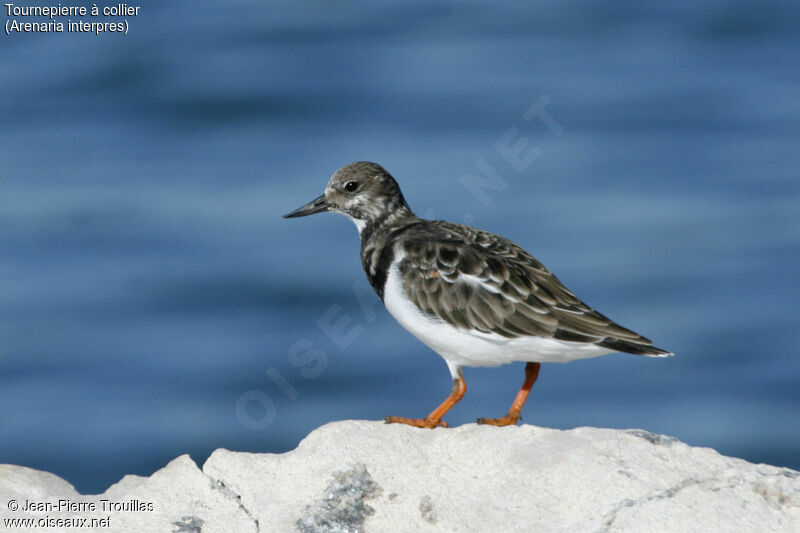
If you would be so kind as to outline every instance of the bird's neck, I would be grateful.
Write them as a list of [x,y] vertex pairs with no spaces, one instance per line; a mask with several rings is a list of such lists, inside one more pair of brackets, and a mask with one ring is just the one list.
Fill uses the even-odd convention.
[[395,236],[411,225],[421,221],[408,207],[403,207],[384,214],[367,222],[361,233],[361,251],[362,265],[369,281],[382,301],[388,268],[394,259],[393,241]]
[[362,243],[362,247],[370,241],[381,241],[392,232],[397,229],[420,220],[407,206],[403,205],[396,208],[390,211],[387,210],[376,217],[367,221],[360,230],[360,235]]

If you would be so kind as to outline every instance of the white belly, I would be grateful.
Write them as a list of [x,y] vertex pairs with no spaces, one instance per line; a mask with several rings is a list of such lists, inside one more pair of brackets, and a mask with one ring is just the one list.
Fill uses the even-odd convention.
[[510,339],[494,333],[490,334],[456,328],[443,320],[426,316],[405,296],[400,275],[397,266],[402,257],[393,262],[389,271],[384,289],[384,303],[390,314],[406,329],[446,360],[450,366],[495,366],[518,361],[531,362],[566,362],[576,359],[587,358],[606,354],[614,351],[592,344],[564,341],[550,338],[531,336]]

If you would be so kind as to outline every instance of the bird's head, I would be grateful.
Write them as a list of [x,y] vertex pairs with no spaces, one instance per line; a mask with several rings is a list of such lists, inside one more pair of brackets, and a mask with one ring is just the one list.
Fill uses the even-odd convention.
[[380,165],[370,162],[355,162],[341,168],[334,173],[321,196],[285,215],[284,218],[300,217],[322,212],[334,212],[342,214],[354,221],[360,233],[368,223],[391,216],[396,213],[410,213],[408,207],[397,183],[391,175]]

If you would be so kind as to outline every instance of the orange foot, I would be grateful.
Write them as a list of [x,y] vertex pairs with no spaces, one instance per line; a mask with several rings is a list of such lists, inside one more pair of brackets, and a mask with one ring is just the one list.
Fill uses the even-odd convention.
[[435,420],[427,418],[423,419],[416,419],[393,416],[388,416],[383,419],[387,423],[397,423],[409,425],[420,428],[449,427],[449,426],[444,420]]
[[466,391],[466,385],[461,370],[459,369],[454,380],[452,390],[448,398],[424,419],[415,419],[392,416],[389,416],[384,419],[386,423],[400,423],[422,428],[449,427],[447,423],[441,420],[445,413],[462,398]]
[[515,425],[521,418],[520,414],[523,407],[533,385],[537,379],[540,368],[540,363],[534,363],[528,362],[525,368],[525,379],[522,386],[506,416],[499,418],[478,418],[476,423],[489,425],[500,426]]
[[478,424],[483,424],[487,425],[500,426],[515,425],[517,421],[521,419],[519,413],[514,414],[510,413],[505,416],[500,418],[478,418],[477,421]]

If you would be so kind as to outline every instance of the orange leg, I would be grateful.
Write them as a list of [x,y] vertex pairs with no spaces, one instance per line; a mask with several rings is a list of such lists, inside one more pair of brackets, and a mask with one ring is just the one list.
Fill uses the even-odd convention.
[[388,416],[384,419],[386,423],[400,423],[422,428],[449,427],[447,423],[441,420],[444,415],[462,398],[466,391],[466,385],[460,369],[458,375],[454,381],[453,387],[449,396],[433,411],[425,419],[414,419],[392,416]]
[[477,424],[486,424],[498,426],[514,425],[520,419],[520,415],[522,408],[526,401],[532,387],[537,379],[540,368],[540,363],[534,363],[528,362],[525,368],[525,380],[506,416],[499,418],[478,418]]

